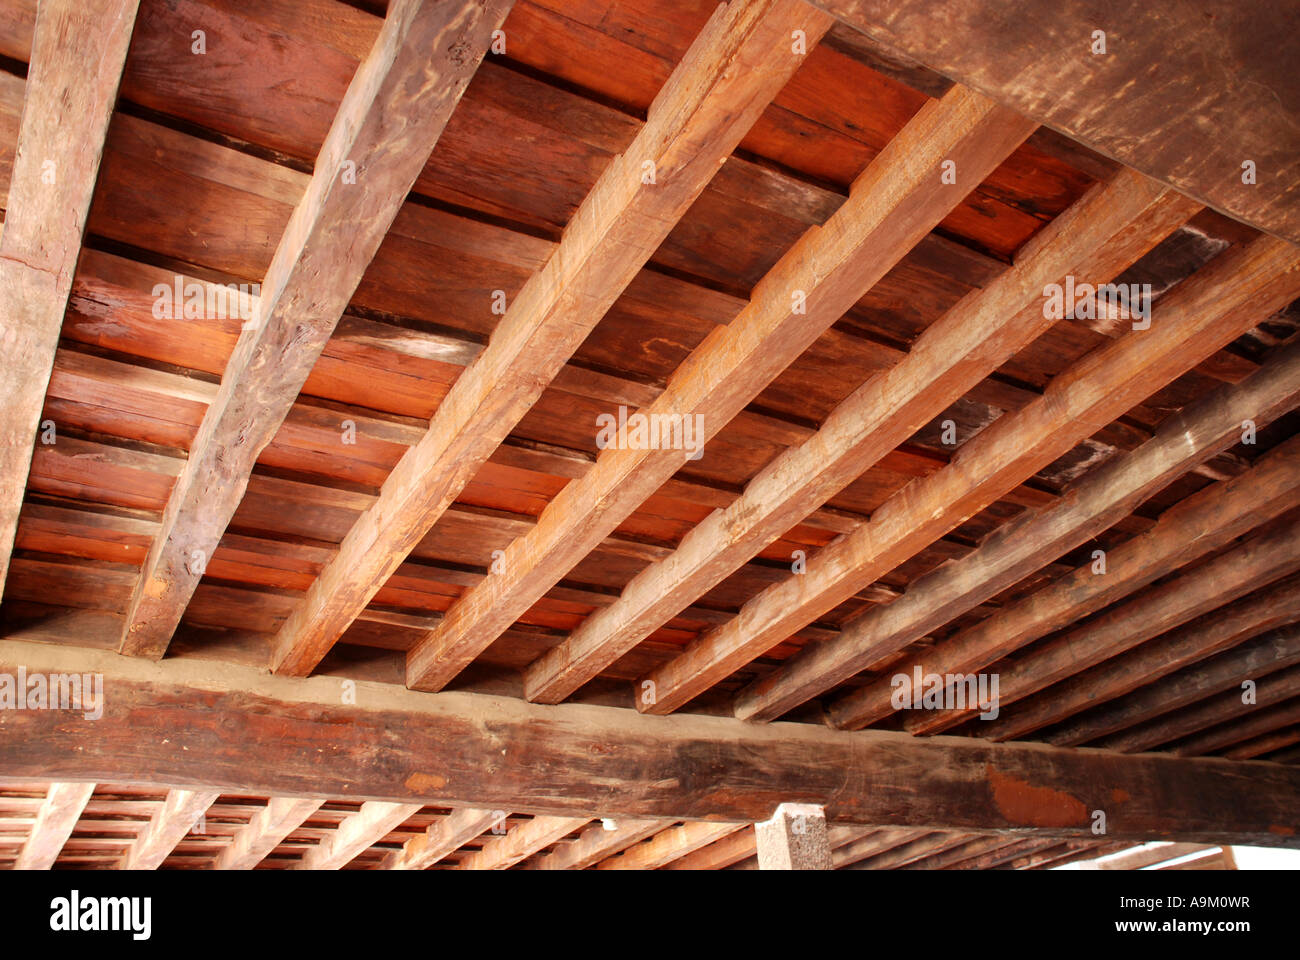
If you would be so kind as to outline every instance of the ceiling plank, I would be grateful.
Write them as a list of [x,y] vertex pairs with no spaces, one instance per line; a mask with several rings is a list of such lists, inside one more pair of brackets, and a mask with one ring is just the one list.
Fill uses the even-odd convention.
[[[159,868],[182,839],[189,834],[220,795],[219,791],[181,789],[170,789],[164,803],[154,814],[149,822],[121,858],[119,868],[129,870],[151,870]],[[125,769],[129,769],[129,765],[118,769]]]
[[46,0],[38,8],[21,120],[0,241],[0,314],[6,321],[0,338],[0,511],[0,595],[4,587],[38,428],[109,125],[140,0]]
[[161,531],[153,544],[132,597],[121,644],[123,654],[161,658],[231,517],[242,499],[255,461],[278,431],[471,78],[491,39],[511,6],[511,0],[439,2],[435,0],[393,0],[371,52],[356,71],[318,157],[314,174],[285,229],[261,289],[255,320],[247,323],[223,376],[220,392],[207,411],[164,511]]
[[[1300,54],[1293,7],[1283,5],[1264,11],[1221,5],[1154,6],[1138,0],[1115,0],[1101,11],[1088,0],[1068,0],[1047,4],[1022,0],[993,12],[979,0],[811,0],[863,34],[864,41],[924,65],[1234,217],[1300,244],[1300,209],[1294,201],[1294,185],[1300,178],[1300,129],[1294,122],[1294,105],[1300,97],[1294,63]],[[1203,74],[1206,63],[1221,64],[1210,83]],[[1244,177],[1244,160],[1254,163],[1255,177]],[[1104,52],[1098,51],[1096,31],[1101,31]]]
[[534,868],[546,870],[571,869],[585,869],[661,831],[671,824],[667,821],[616,818],[613,822],[613,829],[606,829],[604,821],[598,821],[585,828],[576,840],[536,860]]
[[[542,702],[558,703],[676,615],[923,427],[1056,321],[1044,315],[1042,289],[1071,275],[1115,277],[1195,212],[1195,206],[1135,173],[1123,170],[1107,185],[1098,187],[1042,231],[1002,276],[965,298],[927,329],[898,364],[869,380],[836,408],[814,437],[778,457],[747,484],[741,497],[695,526],[672,555],[642,571],[627,585],[618,601],[588,618],[571,636],[528,668],[525,675],[527,697]],[[824,276],[825,259],[796,247],[811,269]],[[854,222],[869,212],[849,201],[838,213]],[[845,265],[868,283],[879,275],[852,261]],[[864,257],[883,270],[892,265],[868,245]],[[916,163],[914,151],[900,155],[899,163]],[[716,376],[716,362],[701,367]],[[947,146],[937,155],[953,156]]]
[[[779,801],[823,803],[832,822],[1091,839],[1091,813],[1104,799],[1111,839],[1165,839],[1300,846],[1300,768],[1270,763],[1105,752],[880,731],[840,731],[813,724],[753,725],[726,716],[647,717],[631,709],[580,704],[538,705],[507,697],[451,691],[432,696],[390,684],[356,680],[356,705],[339,705],[337,678],[285,679],[251,667],[186,657],[149,661],[82,647],[0,639],[0,671],[99,672],[112,692],[98,721],[72,723],[58,711],[1,711],[6,749],[0,753],[0,779],[12,781],[71,780],[106,782],[128,768],[137,784],[201,784],[239,795],[361,797],[397,804],[507,808],[560,817],[601,816],[680,820],[720,817],[735,823],[765,819]],[[1053,796],[1052,803],[1022,803],[1023,796]],[[330,764],[319,764],[318,749],[328,751]]]
[[378,501],[357,522],[277,636],[274,666],[279,674],[307,676],[522,417],[666,237],[803,59],[791,51],[791,31],[799,28],[814,42],[829,25],[829,19],[797,0],[746,0],[719,7],[651,105],[647,122],[627,150],[613,159],[571,220],[562,239],[541,270],[532,275],[510,305],[487,346],[457,380],[436,411],[426,436],[406,453],[387,479]]
[[481,849],[467,855],[456,864],[456,869],[469,870],[497,870],[509,868],[562,839],[569,834],[584,827],[591,818],[542,815],[516,825],[507,834],[488,840]]
[[742,829],[752,833],[752,828],[747,824],[692,821],[660,831],[653,837],[596,864],[596,870],[650,870],[662,868],[675,861]]
[[429,825],[424,833],[407,841],[400,850],[389,853],[379,869],[408,870],[426,869],[439,861],[505,818],[507,811],[468,807],[462,807]]
[[[745,715],[761,720],[776,717],[897,651],[986,601],[1115,524],[1146,499],[1195,464],[1202,463],[1237,441],[1244,419],[1265,423],[1295,406],[1300,397],[1300,344],[1297,340],[1240,384],[1222,387],[1167,418],[1152,438],[1136,450],[1113,458],[1079,481],[1059,503],[1027,515],[992,534],[978,549],[914,581],[899,600],[874,608],[844,629],[841,638],[799,655],[743,695]],[[840,699],[835,706],[838,722],[856,728],[890,715],[893,687],[886,681],[873,681]],[[911,661],[897,672],[910,673]]]
[[95,789],[95,783],[75,783],[57,782],[51,784],[26,841],[14,865],[15,870],[46,870],[52,867],[64,845],[76,826],[86,805]]
[[323,800],[280,797],[272,797],[231,839],[230,843],[219,855],[214,865],[216,870],[252,870],[323,805]]
[[[638,698],[638,710],[659,714],[671,712],[845,600],[983,508],[1214,351],[1244,333],[1300,294],[1300,255],[1292,245],[1264,236],[1247,245],[1230,249],[1162,297],[1153,308],[1149,326],[1092,351],[1053,380],[1041,398],[1012,414],[1004,415],[965,444],[950,465],[908,485],[877,509],[868,523],[809,557],[803,575],[792,575],[762,591],[744,605],[739,616],[693,642],[684,653],[645,676],[640,687],[652,695]],[[751,688],[737,699],[738,716],[753,718],[758,704]]]
[[423,804],[366,801],[359,810],[342,821],[332,834],[304,852],[296,868],[306,870],[338,870],[353,860],[362,852],[380,841],[395,829],[423,808]]

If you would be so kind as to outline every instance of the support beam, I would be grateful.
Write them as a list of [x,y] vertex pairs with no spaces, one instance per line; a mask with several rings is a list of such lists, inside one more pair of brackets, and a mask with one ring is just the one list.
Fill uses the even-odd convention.
[[[897,365],[871,378],[833,411],[816,435],[779,456],[756,476],[730,506],[711,514],[688,534],[674,553],[636,575],[615,603],[588,618],[578,630],[525,671],[525,693],[531,700],[559,702],[745,563],[960,398],[1056,321],[1043,316],[1042,288],[1074,274],[1112,278],[1195,212],[1195,206],[1136,174],[1123,170],[1106,186],[1098,186],[1027,245],[1014,266],[983,289],[968,296],[927,329]],[[854,259],[844,264],[861,282],[853,291],[855,300],[894,263],[869,244],[858,248],[861,261],[873,264],[868,272]],[[826,242],[824,234],[812,233],[813,243],[795,246],[790,255],[801,254],[813,276],[824,276],[826,258],[802,248]],[[862,222],[872,199],[863,191],[835,214],[850,225]],[[897,154],[900,167],[917,164],[914,152]],[[773,286],[770,293],[788,301],[783,287]],[[915,187],[941,199],[923,180]],[[716,377],[716,361],[699,366]],[[947,146],[935,156],[952,156]]]
[[895,869],[967,843],[972,838],[965,834],[948,832],[932,833],[919,832],[907,833],[899,832],[889,841],[881,844],[874,854],[843,865],[847,869],[862,870]]
[[0,338],[0,408],[0,592],[2,596],[38,428],[107,133],[140,0],[44,0],[37,10],[30,65],[0,244],[0,315],[5,321]]
[[[728,325],[715,330],[677,370],[664,393],[645,411],[649,417],[671,416],[702,424],[701,443],[716,434],[937,225],[962,198],[1032,133],[1032,126],[957,87],[941,101],[928,103],[855,181],[848,200],[821,226],[810,228],[756,286],[747,307]],[[459,598],[436,629],[408,654],[408,686],[429,691],[440,689],[546,593],[558,580],[686,463],[692,451],[683,449],[644,450],[607,448],[584,480],[567,486],[545,509],[533,531],[505,550],[502,574]],[[641,638],[643,622],[611,644],[598,643],[594,653],[565,644],[525,674],[527,697],[557,703]],[[912,411],[888,432],[828,476],[818,473],[806,481],[828,495],[854,477],[853,461],[868,465],[893,448],[929,418]],[[973,353],[989,351],[988,366],[976,366],[976,383],[1015,348],[997,330],[986,343],[968,343]],[[767,540],[751,534],[734,554],[721,561],[714,582],[756,553]],[[944,160],[954,160],[967,186],[947,191],[934,189]],[[763,529],[784,532],[820,503],[770,521]],[[802,310],[792,310],[792,303],[802,293]],[[630,605],[636,609],[645,601],[635,595]],[[654,596],[658,587],[639,581]],[[1155,198],[1143,194],[1141,207]]]
[[843,869],[879,853],[888,848],[898,846],[905,842],[925,835],[925,831],[911,831],[885,828],[881,830],[873,830],[832,851],[832,863],[834,869]]
[[88,722],[59,711],[0,711],[0,780],[110,781],[128,768],[137,783],[195,785],[243,795],[353,797],[396,803],[517,809],[532,814],[685,820],[719,817],[736,824],[765,819],[779,802],[821,803],[834,823],[1091,838],[1091,811],[1106,802],[1109,836],[1117,840],[1165,839],[1300,846],[1300,768],[1276,764],[1095,751],[874,731],[847,732],[806,724],[751,725],[724,716],[646,717],[630,709],[576,704],[542,706],[511,698],[459,692],[431,696],[389,684],[356,680],[356,705],[339,705],[337,677],[301,680],[268,675],[258,669],[182,656],[155,662],[59,643],[0,640],[0,672],[103,673],[107,696],[102,718]]
[[[1300,244],[1300,217],[1292,190],[1300,175],[1300,131],[1293,122],[1300,86],[1291,67],[1297,55],[1294,6],[1284,5],[1261,10],[1222,4],[1153,5],[1137,0],[1117,0],[1100,7],[1086,0],[1045,3],[1023,0],[993,11],[981,0],[812,0],[861,33],[888,58],[918,62],[1083,143],[1258,228]],[[1208,62],[1222,65],[1209,84],[1201,73]],[[1245,181],[1243,160],[1254,162],[1257,176]],[[1097,48],[1097,30],[1103,31],[1104,53]]]
[[353,860],[362,852],[377,843],[399,826],[422,809],[423,804],[370,801],[362,804],[360,810],[342,821],[332,834],[304,852],[296,868],[306,870],[338,870]]
[[748,829],[748,825],[733,823],[720,823],[704,821],[692,821],[662,831],[652,838],[598,863],[595,869],[604,870],[651,870],[663,868],[671,863],[742,829]]
[[219,796],[219,791],[205,790],[173,789],[168,792],[162,807],[157,810],[147,825],[121,859],[120,868],[130,870],[153,870],[160,866],[185,836],[189,834]]
[[[1141,719],[1185,706],[1223,688],[1300,662],[1300,627],[1292,626],[1236,648],[1207,664],[1163,680],[1191,659],[1202,659],[1278,624],[1300,620],[1300,576],[1292,575],[1237,600],[1055,684],[1046,691],[1018,704],[996,721],[980,725],[982,734],[991,739],[1018,738],[1076,716],[1096,732],[1103,716],[1111,717],[1094,737],[1123,728],[1125,716]],[[1046,739],[1061,745],[1079,744],[1077,727],[1072,734],[1053,729]],[[1099,705],[1132,692],[1120,711],[1098,710]]]
[[[1240,639],[1242,633],[1233,629],[1243,616],[1250,619],[1249,633],[1259,632],[1257,617],[1270,611],[1275,600],[1283,607],[1283,615],[1300,620],[1300,578],[1291,577],[1226,607],[1207,628],[1202,619],[1083,674],[1077,682],[1088,689],[1098,704],[1119,695],[1117,702],[1087,712],[1050,731],[1044,739],[1059,746],[1083,745],[1200,701],[1220,691],[1300,663],[1300,626],[1294,624],[1269,632],[1202,663],[1197,662]],[[1168,677],[1157,685],[1151,681]]]
[[586,827],[575,841],[557,849],[536,861],[536,868],[544,870],[586,869],[671,826],[671,822],[659,820],[618,819],[613,821],[613,829],[606,829],[604,821],[597,821]]
[[[383,486],[378,502],[358,520],[277,636],[273,665],[277,673],[304,677],[310,672],[518,422],[670,232],[803,59],[792,51],[791,33],[798,28],[815,44],[830,20],[798,0],[742,0],[718,8],[651,105],[648,120],[628,149],[613,159],[566,228],[562,241],[510,304],[487,347],[461,375],[441,403],[424,438],[404,455]],[[653,184],[642,180],[653,171]]]
[[742,828],[667,864],[662,869],[671,870],[717,870],[724,869],[755,857],[757,850],[757,842],[754,830]]
[[436,821],[427,828],[425,833],[406,841],[401,849],[386,856],[381,868],[396,870],[415,870],[426,869],[486,831],[501,819],[502,811],[482,808],[464,807],[455,810],[449,815]]
[[[1000,667],[999,693],[1001,716],[992,721],[980,721],[980,734],[994,740],[1012,740],[1037,727],[1044,716],[1056,716],[1055,707],[1042,706],[1019,712],[1012,704],[1078,672],[1127,651],[1167,630],[1184,624],[1246,594],[1260,584],[1267,584],[1300,569],[1300,554],[1294,547],[1300,536],[1300,515],[1287,521],[1263,527],[1263,533],[1193,569],[1108,610],[1081,625],[1040,644],[1015,661]],[[973,710],[932,711],[934,717],[909,716],[904,727],[913,733],[946,730],[975,715]],[[1076,692],[1059,707],[1063,718],[1086,707]],[[1296,484],[1295,497],[1300,501],[1300,442],[1290,480]],[[1121,576],[1116,570],[1107,576]]]
[[[1300,343],[1288,345],[1242,383],[1222,387],[1166,419],[1152,438],[1131,453],[1117,456],[1082,479],[1055,505],[1030,513],[993,533],[978,549],[915,580],[898,600],[875,607],[843,629],[840,638],[802,653],[741,696],[742,716],[760,721],[773,718],[892,654],[972,609],[1115,524],[1154,493],[1198,463],[1203,463],[1239,440],[1242,421],[1253,418],[1257,424],[1268,423],[1300,402]],[[891,684],[872,682],[835,703],[837,722],[850,727],[862,726],[891,714]]]
[[771,819],[754,824],[759,868],[763,870],[832,870],[831,853],[824,810],[821,806],[812,804],[781,804]]
[[1190,843],[1172,843],[1133,851],[1123,855],[1088,861],[1079,866],[1085,870],[1113,871],[1120,870],[1138,870],[1177,858],[1216,849],[1212,846]]
[[51,785],[25,843],[14,865],[15,870],[47,870],[52,867],[64,845],[76,826],[86,805],[95,789],[95,783],[68,783],[56,782]]
[[[684,653],[646,676],[652,697],[639,698],[638,709],[660,714],[675,710],[906,560],[1203,359],[1291,302],[1300,292],[1300,255],[1291,245],[1264,236],[1243,247],[1231,248],[1156,302],[1148,329],[1133,332],[1090,353],[1054,379],[1041,397],[1014,414],[1004,415],[965,444],[957,458],[937,473],[909,484],[876,510],[868,523],[809,557],[805,572],[772,585],[746,603],[737,617],[693,642]],[[738,716],[755,718],[767,684],[759,683],[742,693],[737,702]]]
[[512,828],[507,834],[488,840],[480,850],[468,855],[456,864],[456,869],[469,870],[494,870],[507,869],[580,829],[589,822],[589,818],[577,817],[538,816]]
[[322,800],[279,797],[272,797],[265,806],[254,815],[248,824],[234,835],[229,846],[224,849],[215,862],[214,870],[252,870],[323,805]]
[[393,0],[370,55],[358,67],[316,161],[315,172],[286,227],[264,281],[254,323],[243,332],[223,376],[220,392],[206,413],[169,501],[131,602],[120,650],[137,656],[161,657],[228,523],[242,499],[255,461],[280,427],[469,82],[496,29],[509,11],[512,0]]

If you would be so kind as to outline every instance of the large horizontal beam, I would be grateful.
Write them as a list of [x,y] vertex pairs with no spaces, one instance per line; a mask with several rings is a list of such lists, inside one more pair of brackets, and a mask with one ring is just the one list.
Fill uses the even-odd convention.
[[1300,178],[1300,127],[1295,122],[1295,105],[1300,99],[1300,79],[1292,66],[1300,55],[1299,15],[1294,1],[1260,7],[1201,0],[1178,4],[1153,4],[1137,0],[1111,0],[1103,5],[1086,0],[1016,0],[992,5],[984,0],[811,0],[890,53],[901,54],[1254,226],[1300,243],[1300,208],[1293,189]]
[[627,709],[574,704],[551,706],[480,694],[447,692],[434,696],[379,682],[355,681],[355,705],[341,704],[339,678],[323,676],[302,680],[181,656],[157,662],[84,648],[0,639],[0,673],[90,673],[103,675],[103,713],[96,721],[66,710],[0,710],[0,781],[45,780],[161,784],[250,795],[318,797],[509,809],[541,815],[690,820],[760,821],[782,802],[822,803],[833,822],[1034,835],[1092,838],[1093,810],[1105,809],[1110,839],[1165,839],[1300,846],[1300,769],[1276,764],[1141,755],[873,731],[850,732],[794,723],[749,725],[730,717],[648,717]]

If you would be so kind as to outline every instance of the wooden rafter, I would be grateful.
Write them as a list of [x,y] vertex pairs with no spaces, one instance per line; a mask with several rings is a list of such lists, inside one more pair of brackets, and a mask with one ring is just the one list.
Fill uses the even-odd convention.
[[315,171],[286,228],[264,281],[254,324],[243,333],[223,377],[220,393],[207,411],[167,505],[161,529],[145,563],[126,620],[121,650],[132,655],[161,657],[225,529],[243,497],[253,465],[281,425],[487,49],[491,34],[504,19],[512,0],[442,3],[435,0],[394,0],[370,54],[358,68],[317,159]]
[[390,853],[381,864],[383,869],[408,870],[428,868],[504,819],[505,811],[468,807],[463,807],[455,810],[445,818],[438,819],[427,828],[426,832],[407,841],[400,850]]
[[164,802],[121,859],[121,868],[131,870],[156,870],[185,836],[189,834],[219,796],[219,791],[180,789],[169,790]]
[[[673,554],[639,574],[624,590],[619,601],[592,616],[580,629],[526,671],[526,692],[530,699],[556,703],[622,655],[878,461],[1054,323],[1042,310],[1041,289],[1077,271],[1118,273],[1194,212],[1194,207],[1137,175],[1122,171],[1107,187],[1098,187],[1037,237],[1010,271],[976,293],[965,298],[921,336],[911,351],[892,368],[872,378],[838,407],[815,436],[776,459],[748,484],[742,496],[695,527]],[[851,260],[845,266],[869,283],[894,264],[882,260],[871,245],[861,248],[880,272],[865,273]],[[825,271],[824,259],[797,247],[795,251],[810,270]],[[851,201],[836,214],[852,224],[863,215]],[[899,166],[917,164],[914,150],[898,154]],[[935,156],[950,157],[954,151],[946,145]],[[700,365],[715,376],[716,363]],[[881,180],[892,189],[893,176]],[[865,190],[858,197],[867,206]]]
[[613,822],[612,829],[607,829],[604,822],[598,821],[586,827],[576,840],[534,861],[535,868],[546,870],[569,869],[585,869],[665,829],[669,824],[659,820],[620,819]]
[[425,437],[403,457],[386,481],[378,502],[359,519],[278,636],[274,669],[287,675],[307,675],[498,446],[653,253],[803,59],[792,51],[791,32],[802,29],[812,43],[829,24],[829,19],[796,0],[748,0],[719,7],[656,99],[646,124],[629,148],[611,162],[568,226],[561,243],[510,304],[488,346],[463,373],[438,408]]
[[595,865],[598,870],[649,869],[660,869],[743,828],[751,832],[749,825],[694,821],[664,829],[652,837],[600,862]]
[[0,481],[0,595],[4,587],[39,422],[95,186],[107,132],[132,33],[139,0],[50,0],[39,5],[21,122],[0,243],[0,316],[5,322],[0,349]]
[[456,864],[456,869],[475,870],[488,870],[507,869],[551,845],[573,832],[582,829],[588,822],[588,818],[549,816],[538,816],[512,827],[505,835],[494,837],[485,842],[481,849],[466,856]]
[[332,834],[304,853],[296,868],[308,870],[335,870],[340,869],[418,812],[424,804],[367,801],[359,810],[342,821]]
[[43,870],[50,869],[76,825],[95,788],[95,783],[55,783],[50,786],[47,796],[41,806],[26,842],[14,865],[15,870]]
[[220,870],[232,870],[253,869],[286,838],[322,806],[323,801],[315,799],[272,797],[263,808],[252,817],[249,823],[237,832],[215,862],[214,868]]

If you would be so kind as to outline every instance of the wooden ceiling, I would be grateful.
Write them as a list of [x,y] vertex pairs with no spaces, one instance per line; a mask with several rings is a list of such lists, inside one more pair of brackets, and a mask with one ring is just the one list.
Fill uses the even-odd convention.
[[[980,48],[987,25],[958,0],[906,14],[851,0],[443,0],[271,0],[0,0],[0,324],[0,669],[103,674],[103,718],[70,724],[60,712],[0,710],[0,865],[153,867],[742,867],[754,861],[754,823],[785,799],[826,805],[837,867],[1044,867],[1150,840],[1297,845],[1300,730],[1300,236],[1296,134],[1268,127],[1275,101],[1247,84],[1185,102],[1185,78],[1205,81],[1206,27],[1174,17],[1099,56],[1076,4],[1055,4],[1041,36]],[[997,675],[999,713],[894,709],[892,678],[915,671]],[[700,418],[703,450],[600,448],[598,418],[621,409]],[[1049,314],[1043,289],[1063,282],[1150,284],[1149,324],[1081,300],[1074,320]],[[261,284],[249,315],[164,315],[158,290]],[[1287,47],[1258,56],[1261,21],[1228,23],[1234,68],[1272,82]]]

